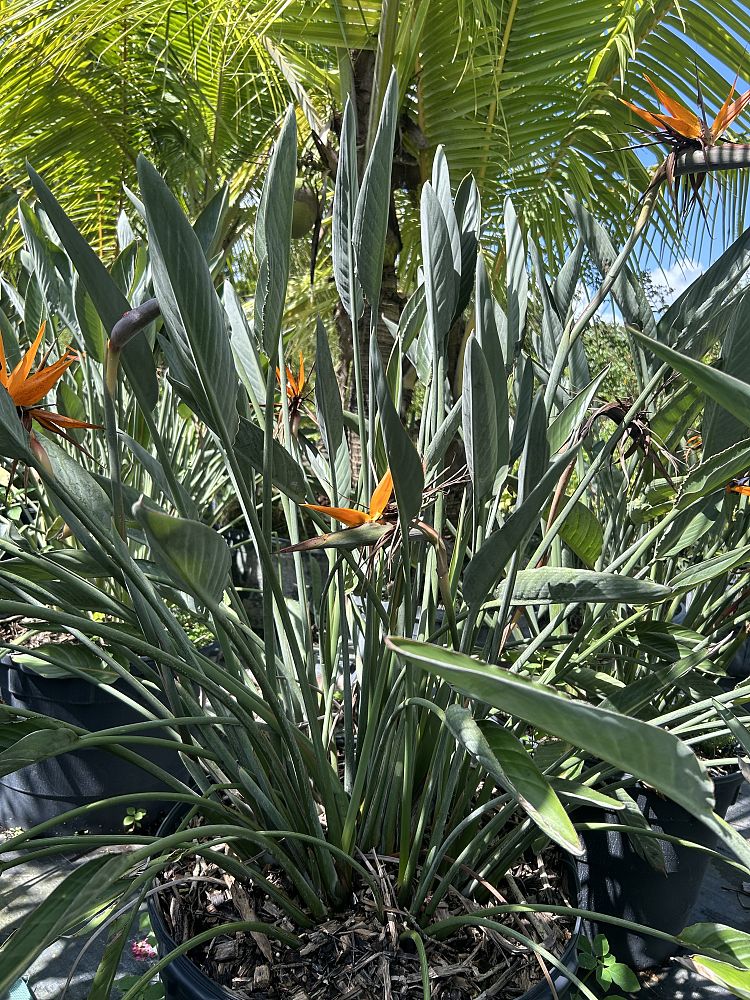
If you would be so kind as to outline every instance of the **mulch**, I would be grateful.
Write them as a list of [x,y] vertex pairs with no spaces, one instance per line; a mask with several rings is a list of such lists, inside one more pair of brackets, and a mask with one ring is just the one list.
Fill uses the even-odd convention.
[[[215,925],[238,920],[259,920],[296,934],[303,945],[297,950],[259,933],[220,936],[190,953],[190,958],[211,979],[238,997],[266,1000],[423,1000],[423,984],[419,956],[413,942],[400,936],[417,925],[397,904],[395,891],[396,859],[368,856],[362,859],[378,878],[386,904],[385,921],[379,919],[370,888],[364,883],[355,887],[349,909],[307,930],[299,931],[273,901],[250,882],[242,884],[215,865],[201,858],[179,863],[163,872],[163,881],[173,883],[160,892],[161,910],[167,927],[174,941],[183,941]],[[488,928],[466,927],[443,942],[424,936],[429,969],[431,1000],[514,1000],[547,975],[532,950]],[[552,849],[521,867],[492,892],[495,898],[482,903],[528,901],[559,903],[567,901],[559,859]],[[515,914],[497,918],[559,956],[571,935],[573,921],[546,914]],[[439,905],[435,919],[469,913],[479,906],[452,890]]]

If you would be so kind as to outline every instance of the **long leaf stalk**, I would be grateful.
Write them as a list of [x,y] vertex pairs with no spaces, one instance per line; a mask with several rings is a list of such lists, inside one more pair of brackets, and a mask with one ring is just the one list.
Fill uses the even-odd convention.
[[113,515],[116,528],[122,538],[126,539],[124,504],[122,489],[121,466],[117,425],[117,406],[119,383],[119,352],[108,345],[105,361],[104,400],[105,432],[109,459],[109,472],[112,490]]

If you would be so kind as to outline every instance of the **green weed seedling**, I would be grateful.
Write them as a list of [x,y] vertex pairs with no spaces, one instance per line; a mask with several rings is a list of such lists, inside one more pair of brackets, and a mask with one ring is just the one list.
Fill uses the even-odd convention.
[[129,806],[123,819],[123,825],[128,832],[135,832],[141,828],[141,825],[147,814],[147,810],[143,808],[134,806]]
[[[587,972],[580,977],[584,983],[593,977],[607,1000],[626,1000],[621,994],[609,993],[610,989],[617,988],[628,994],[640,991],[640,985],[634,972],[626,965],[617,961],[615,956],[610,952],[609,943],[604,935],[598,933],[592,941],[584,937],[579,938],[578,953],[579,966]],[[571,996],[571,1000],[582,1000],[582,994],[576,990]]]

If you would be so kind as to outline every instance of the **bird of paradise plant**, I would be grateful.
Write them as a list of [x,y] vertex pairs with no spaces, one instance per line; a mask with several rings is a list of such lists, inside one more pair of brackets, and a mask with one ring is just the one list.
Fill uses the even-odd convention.
[[[250,950],[259,934],[290,950],[267,966],[274,992],[289,953],[299,954],[320,925],[347,926],[355,902],[372,913],[373,947],[387,939],[387,960],[419,961],[422,995],[429,996],[431,973],[466,929],[486,936],[489,961],[495,962],[495,938],[505,938],[564,974],[590,1000],[595,994],[546,947],[551,922],[522,924],[509,914],[562,911],[514,880],[545,841],[576,857],[584,850],[571,812],[580,803],[621,810],[613,790],[637,777],[681,805],[717,835],[750,874],[749,846],[713,813],[713,784],[685,738],[700,740],[714,702],[692,698],[674,710],[672,660],[666,682],[644,657],[643,623],[652,638],[672,639],[671,606],[692,583],[673,585],[674,560],[653,560],[653,547],[683,511],[674,508],[641,534],[608,504],[611,456],[664,383],[665,370],[657,370],[596,450],[583,447],[596,380],[563,405],[578,319],[572,320],[540,385],[528,350],[526,246],[512,205],[504,217],[515,266],[506,266],[507,315],[494,300],[477,246],[481,225],[476,188],[470,178],[452,201],[448,165],[441,150],[424,190],[425,275],[454,274],[458,261],[443,232],[463,233],[460,278],[475,289],[474,333],[467,346],[462,398],[452,403],[444,378],[454,282],[445,283],[446,309],[425,308],[416,357],[432,357],[415,440],[402,422],[377,341],[377,309],[371,308],[369,412],[357,413],[363,468],[389,467],[374,490],[361,486],[367,510],[313,503],[328,487],[331,505],[351,494],[351,457],[327,337],[318,337],[315,407],[320,438],[303,451],[288,431],[277,441],[271,401],[280,346],[297,156],[296,116],[287,116],[261,198],[256,245],[260,266],[252,330],[238,309],[224,311],[202,243],[160,175],[142,158],[138,165],[163,355],[180,400],[213,435],[222,478],[235,493],[263,572],[263,633],[259,635],[231,579],[231,551],[185,484],[182,466],[155,441],[143,456],[161,484],[131,504],[130,466],[119,459],[119,412],[113,391],[108,417],[112,473],[108,490],[61,449],[50,446],[52,470],[29,458],[95,571],[121,583],[122,598],[100,621],[101,591],[66,563],[43,566],[10,537],[0,573],[0,613],[27,613],[85,639],[132,691],[151,692],[109,649],[150,670],[165,699],[150,698],[147,724],[167,724],[192,782],[159,772],[170,791],[158,794],[182,806],[157,838],[136,838],[133,851],[97,856],[73,872],[0,946],[1,995],[56,936],[108,906],[121,922],[100,968],[101,997],[114,983],[118,948],[155,878],[152,913],[164,916],[158,892],[177,860],[205,859],[259,901],[257,920],[234,919],[160,948],[160,960],[122,999],[131,1000],[173,959],[202,960],[204,943],[238,933]],[[361,187],[347,168],[358,161],[353,107],[343,115],[334,227],[346,248],[333,257],[353,328],[360,322],[362,297],[377,303],[390,191],[381,180],[391,161],[400,107],[393,77]],[[299,538],[299,507],[321,522],[330,515],[346,529],[296,546],[342,549],[327,554],[327,575],[295,558],[296,589],[290,601],[270,539],[276,516]],[[90,733],[38,731],[39,721],[12,718],[2,765],[10,768],[90,745]],[[105,314],[117,287],[102,266],[94,283],[91,262],[48,189],[37,184],[45,208]],[[102,845],[86,833],[46,842],[38,825],[1,845],[2,870],[56,850]],[[197,607],[225,654],[218,663],[197,650],[174,612],[177,595]],[[92,736],[155,773],[143,727],[117,727]],[[255,405],[231,347],[242,357],[262,349],[269,361],[262,407]],[[571,310],[580,258],[542,301],[548,326]],[[575,461],[578,484],[550,524],[544,516],[565,472]],[[446,495],[459,445],[469,470],[459,497]],[[724,559],[697,568],[713,592],[732,571]],[[645,455],[636,449],[625,471],[642,479]],[[566,541],[574,517],[584,525],[585,545]],[[349,954],[331,991],[349,990]],[[115,477],[121,476],[121,519],[115,536]],[[438,287],[427,282],[414,292],[413,310]],[[391,372],[401,370],[405,337],[397,337]],[[89,804],[57,818],[88,822]],[[512,419],[505,365],[508,359],[517,407]],[[611,284],[625,265],[625,253],[606,272]],[[511,514],[499,506],[508,490],[517,497]],[[524,902],[494,904],[509,888]],[[117,392],[128,374],[112,364]],[[714,640],[698,633],[699,658]],[[9,458],[21,448],[9,434],[6,443]]]
[[61,358],[50,365],[46,364],[48,354],[44,357],[40,366],[35,372],[31,370],[43,340],[46,325],[43,321],[34,341],[11,372],[7,363],[3,342],[0,337],[0,383],[10,396],[18,411],[19,417],[27,430],[31,431],[33,420],[48,431],[58,434],[77,446],[76,442],[69,435],[68,430],[96,428],[97,425],[42,408],[38,405],[62,377],[66,370],[79,359],[78,353],[68,348]]

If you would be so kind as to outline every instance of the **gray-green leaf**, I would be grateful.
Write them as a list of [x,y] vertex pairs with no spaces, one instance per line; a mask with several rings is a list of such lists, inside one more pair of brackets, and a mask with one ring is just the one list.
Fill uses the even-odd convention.
[[170,516],[147,508],[140,500],[134,507],[133,514],[145,531],[154,559],[181,588],[194,595],[202,602],[209,605],[219,603],[230,581],[229,574],[231,562],[230,551],[223,538],[209,526],[196,521]]
[[380,120],[357,200],[353,228],[353,238],[356,254],[356,264],[359,280],[369,303],[376,309],[379,300],[391,193],[391,171],[398,106],[398,80],[394,69],[385,96]]
[[411,639],[390,637],[387,641],[390,647],[409,662],[450,683],[462,693],[494,706],[574,745],[645,781],[701,819],[711,819],[713,806],[713,784],[703,766],[688,747],[672,734],[651,724],[582,702],[568,699],[552,688],[516,675],[502,668],[477,661],[463,654]]

